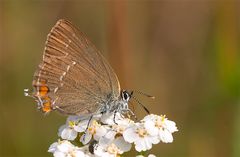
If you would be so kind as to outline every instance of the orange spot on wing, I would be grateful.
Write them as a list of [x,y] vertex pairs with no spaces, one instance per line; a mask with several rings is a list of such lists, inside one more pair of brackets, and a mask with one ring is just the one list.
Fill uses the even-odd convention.
[[52,110],[51,105],[51,101],[49,100],[52,100],[48,97],[47,97],[42,100],[45,100],[45,103],[44,103],[42,108],[41,108],[43,112],[50,112]]
[[46,83],[46,80],[42,80],[44,79],[40,80],[34,80],[33,83],[34,88],[35,86],[36,92],[36,96],[45,97],[46,97],[47,93],[50,91]]
[[49,102],[45,103],[44,102],[42,109],[43,112],[50,112],[52,110],[51,107],[51,103]]
[[33,83],[32,83],[35,88],[35,98],[36,96],[38,103],[39,101],[38,99],[42,100],[40,101],[41,105],[40,106],[40,110],[45,113],[50,112],[52,110],[51,103],[51,99],[48,95],[48,94],[50,91],[48,86],[47,85],[47,81],[43,79],[36,79],[38,80],[34,80]]
[[46,96],[46,95],[49,91],[49,88],[46,86],[42,86],[40,87],[39,88],[39,94],[41,97]]

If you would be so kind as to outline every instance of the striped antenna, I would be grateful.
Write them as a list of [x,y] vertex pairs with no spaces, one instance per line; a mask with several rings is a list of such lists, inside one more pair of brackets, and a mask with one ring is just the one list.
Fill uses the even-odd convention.
[[142,106],[144,110],[149,114],[150,114],[150,111],[146,108],[148,107],[144,107],[146,106],[142,104],[136,97],[132,96],[133,100],[135,100],[140,106],[141,104],[141,108]]
[[134,93],[137,93],[143,95],[152,99],[155,99],[155,97],[145,93],[141,92],[142,91],[133,90]]

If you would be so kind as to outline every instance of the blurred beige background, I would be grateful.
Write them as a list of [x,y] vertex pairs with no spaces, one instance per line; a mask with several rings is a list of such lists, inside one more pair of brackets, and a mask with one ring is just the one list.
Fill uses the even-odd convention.
[[[174,134],[174,142],[170,144],[160,144],[155,146],[151,152],[161,157],[240,157],[240,151],[240,51],[239,41],[240,15],[240,5],[238,1],[204,0],[121,0],[117,1],[83,0],[49,0],[25,0],[21,1],[15,0],[0,0],[0,6],[0,135],[0,156],[51,156],[47,151],[49,145],[57,140],[57,130],[65,121],[66,117],[55,113],[45,116],[37,111],[35,102],[31,99],[23,96],[23,89],[31,87],[32,76],[41,58],[47,34],[58,19],[63,18],[71,21],[84,32],[109,61],[115,70],[124,89],[136,89],[154,95],[156,99],[150,100],[142,96],[138,97],[154,114],[166,114],[169,119],[174,120],[180,131]],[[138,104],[135,108],[138,117],[144,116],[145,112]]]

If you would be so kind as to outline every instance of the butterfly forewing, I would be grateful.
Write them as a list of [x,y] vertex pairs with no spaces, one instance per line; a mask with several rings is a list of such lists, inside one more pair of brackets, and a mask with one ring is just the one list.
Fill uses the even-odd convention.
[[93,113],[111,97],[116,98],[119,96],[120,90],[120,86],[116,75],[111,67],[105,59],[90,41],[75,27],[69,22],[65,20],[59,20],[53,28],[47,38],[42,62],[38,68],[34,75],[33,85],[35,90],[33,94],[44,112],[48,112],[52,109],[57,109],[66,114],[84,114]]

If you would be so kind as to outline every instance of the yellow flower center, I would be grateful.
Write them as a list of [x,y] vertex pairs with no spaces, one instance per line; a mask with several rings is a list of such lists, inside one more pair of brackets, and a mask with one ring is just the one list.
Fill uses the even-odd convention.
[[76,157],[76,152],[75,151],[71,151],[70,153],[69,151],[69,155],[72,157]]
[[88,127],[88,129],[89,133],[93,135],[97,133],[96,132],[97,128],[101,126],[96,120],[94,120],[91,125],[91,126]]
[[69,127],[73,128],[75,126],[75,122],[73,121],[69,121],[68,123]]
[[161,115],[160,118],[157,118],[155,123],[155,127],[160,128],[162,128],[165,120],[166,115],[165,117],[165,115]]
[[119,149],[116,145],[112,143],[112,144],[107,147],[107,152],[111,154],[114,154],[116,156],[118,154],[120,154],[120,150]]
[[146,129],[140,128],[139,127],[136,131],[136,132],[139,136],[140,137],[142,138],[146,136],[147,135],[149,134],[147,133]]

